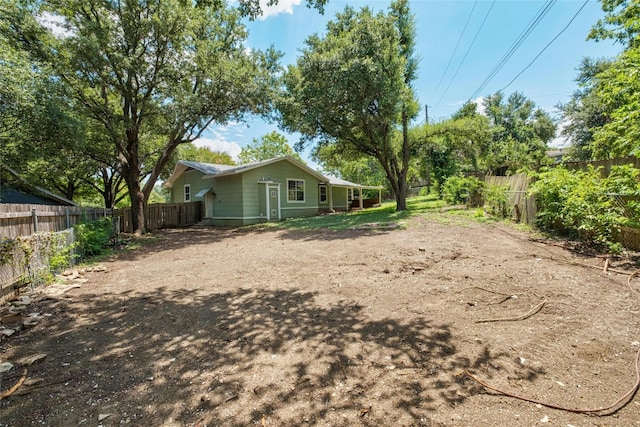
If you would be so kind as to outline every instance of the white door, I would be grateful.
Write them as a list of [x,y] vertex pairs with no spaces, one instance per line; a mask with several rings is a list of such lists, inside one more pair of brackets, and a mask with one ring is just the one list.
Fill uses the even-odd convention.
[[268,207],[269,205],[268,220],[281,220],[280,209],[280,190],[279,186],[269,186],[268,190],[269,194],[269,200]]

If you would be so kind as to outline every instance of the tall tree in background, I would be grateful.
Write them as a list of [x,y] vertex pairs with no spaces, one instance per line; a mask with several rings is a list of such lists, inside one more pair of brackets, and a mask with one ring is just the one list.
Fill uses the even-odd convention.
[[350,6],[328,23],[326,36],[313,35],[306,40],[306,46],[294,67],[290,66],[284,77],[286,90],[279,104],[282,126],[287,130],[302,133],[302,140],[296,145],[300,148],[310,144],[321,146],[332,146],[336,154],[341,155],[357,152],[375,158],[380,164],[395,195],[398,210],[406,210],[406,179],[411,157],[415,147],[398,132],[404,117],[408,119],[414,114],[412,92],[409,84],[415,72],[410,57],[413,47],[409,33],[413,27],[406,1],[392,2],[389,14],[380,13],[376,14],[366,7],[357,12]]
[[[0,32],[17,46],[26,50],[32,58],[49,66],[55,76],[69,86],[77,105],[82,106],[84,113],[100,124],[108,137],[121,174],[126,182],[133,213],[133,222],[135,233],[143,233],[145,225],[144,207],[159,175],[177,146],[197,139],[209,124],[241,119],[247,113],[267,114],[275,82],[278,54],[274,52],[247,51],[244,45],[247,35],[239,13],[219,2],[185,2],[178,0],[159,0],[86,2],[81,0],[16,3],[3,0],[0,4],[1,23]],[[42,24],[42,16],[51,16],[62,19],[62,27],[56,28]],[[247,1],[240,5],[257,4],[257,0]]]
[[596,75],[599,82],[595,90],[595,94],[609,113],[609,121],[594,131],[592,148],[596,158],[605,158],[621,156],[640,155],[640,0],[600,0],[606,15],[594,25],[589,37],[596,40],[613,39],[623,44],[625,49],[608,68]]
[[258,162],[282,156],[292,156],[298,160],[302,161],[301,157],[289,146],[285,136],[275,131],[263,136],[259,139],[253,139],[251,144],[243,147],[239,155],[239,161],[243,164]]
[[593,148],[594,132],[609,122],[610,112],[596,90],[600,82],[598,75],[610,66],[611,61],[602,59],[596,60],[589,58],[584,58],[579,66],[576,81],[580,88],[574,92],[569,102],[557,106],[562,112],[562,119],[564,123],[561,134],[569,139],[570,145],[567,151],[567,160],[586,161],[594,159]]
[[488,170],[498,174],[515,172],[521,169],[532,169],[544,164],[546,159],[547,143],[555,136],[556,126],[552,118],[544,111],[536,107],[535,103],[518,92],[512,93],[506,100],[500,91],[484,99],[484,111],[489,119],[492,130],[492,139],[490,143],[483,151],[482,156]]

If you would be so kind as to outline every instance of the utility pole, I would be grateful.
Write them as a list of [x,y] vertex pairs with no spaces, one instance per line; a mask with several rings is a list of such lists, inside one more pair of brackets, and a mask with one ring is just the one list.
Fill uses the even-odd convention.
[[429,121],[429,117],[428,108],[429,106],[425,104],[425,123],[429,124],[428,123]]

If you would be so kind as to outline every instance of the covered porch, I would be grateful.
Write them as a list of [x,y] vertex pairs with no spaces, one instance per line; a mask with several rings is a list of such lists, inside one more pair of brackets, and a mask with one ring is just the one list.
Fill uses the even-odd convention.
[[[379,185],[377,186],[362,185],[354,183],[335,177],[329,177],[329,181],[325,184],[328,189],[328,203],[329,211],[334,212],[336,208],[348,210],[359,210],[372,207],[380,204],[382,199],[382,191],[384,187]],[[363,190],[377,190],[378,195],[377,199],[364,199]],[[339,189],[343,191],[333,191]]]

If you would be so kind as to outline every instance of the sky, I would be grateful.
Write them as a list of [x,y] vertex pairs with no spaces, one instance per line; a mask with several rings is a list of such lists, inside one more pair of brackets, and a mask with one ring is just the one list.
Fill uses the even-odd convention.
[[[415,18],[417,36],[415,51],[420,61],[414,88],[417,98],[423,109],[413,125],[425,123],[427,109],[430,122],[446,120],[468,100],[476,101],[501,89],[507,96],[517,90],[555,117],[559,117],[557,105],[568,101],[577,87],[575,80],[579,63],[583,57],[613,57],[622,51],[621,45],[608,41],[586,41],[589,30],[604,15],[599,0],[557,0],[544,9],[549,2],[540,0],[412,0],[409,5]],[[295,64],[307,38],[313,34],[323,35],[326,31],[326,24],[348,5],[356,8],[369,7],[376,11],[387,11],[390,1],[359,0],[353,1],[329,0],[323,15],[316,10],[307,8],[303,0],[281,0],[275,7],[267,8],[260,19],[246,22],[249,33],[247,48],[264,50],[271,46],[283,53],[282,65]],[[279,130],[277,123],[268,123],[257,117],[248,117],[246,123],[231,123],[225,126],[211,126],[195,144],[226,152],[236,159],[242,147],[274,130],[284,135],[292,147],[300,136]],[[547,11],[533,28],[527,31],[537,14],[543,10]],[[310,160],[309,149],[300,154],[311,167],[318,167]],[[524,33],[528,34],[506,60],[506,55]],[[551,145],[561,146],[566,142],[558,137]],[[498,71],[496,67],[503,62],[503,66]]]

